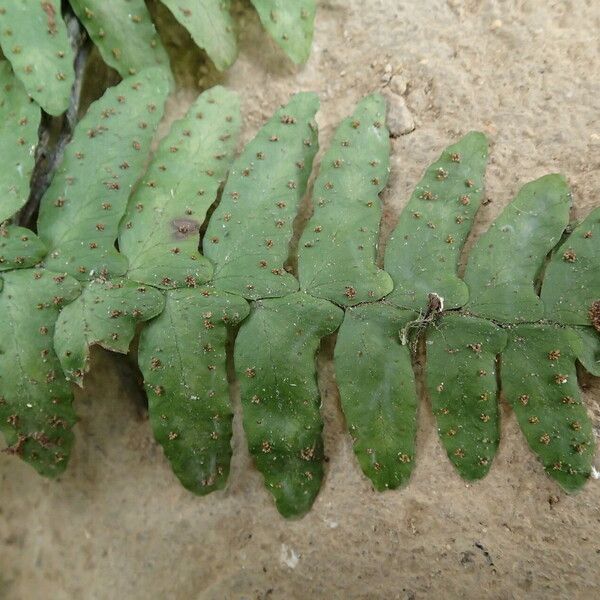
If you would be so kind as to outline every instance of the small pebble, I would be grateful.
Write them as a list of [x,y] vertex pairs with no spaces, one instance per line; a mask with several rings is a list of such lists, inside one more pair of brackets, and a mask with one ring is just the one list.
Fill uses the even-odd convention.
[[391,137],[398,137],[414,131],[415,127],[414,119],[402,96],[385,90],[384,94],[388,103],[388,108],[387,123]]
[[398,95],[403,96],[407,89],[408,81],[401,75],[397,74],[392,77],[390,83],[390,87],[391,91]]

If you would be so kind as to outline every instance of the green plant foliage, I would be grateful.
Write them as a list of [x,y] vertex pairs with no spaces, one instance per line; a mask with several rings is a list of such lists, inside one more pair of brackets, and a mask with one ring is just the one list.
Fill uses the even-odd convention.
[[161,0],[167,6],[174,16],[189,33],[196,44],[205,50],[217,68],[222,71],[228,68],[235,62],[238,52],[234,23],[231,14],[231,0]]
[[46,253],[46,249],[44,245],[34,233],[28,229],[14,225],[0,226],[0,272],[31,267],[39,263],[44,257]]
[[581,340],[571,330],[549,325],[522,325],[510,329],[508,345],[502,356],[502,377],[504,393],[514,410],[521,428],[533,452],[538,456],[548,475],[554,479],[567,491],[574,491],[583,485],[590,475],[595,446],[591,423],[581,399],[576,375],[575,360],[581,353]]
[[95,344],[112,351],[126,354],[135,333],[136,324],[153,318],[162,312],[165,303],[162,295],[158,290],[140,285],[125,279],[118,279],[113,281],[94,280],[88,283],[78,298],[62,309],[56,324],[54,338],[54,346],[67,379],[82,386],[84,374],[89,370],[89,348]]
[[294,63],[299,64],[306,62],[310,54],[314,28],[314,21],[316,10],[316,0],[297,0],[293,2],[286,0],[251,0],[258,13],[263,26]]
[[429,328],[427,334],[426,383],[433,411],[436,416],[441,441],[450,459],[462,477],[468,480],[481,479],[489,471],[499,443],[500,435],[496,362],[496,356],[502,352],[507,342],[506,332],[487,320],[450,313],[443,316],[440,324]]
[[[74,54],[60,8],[69,9],[58,0],[0,0],[0,44],[5,57],[10,61],[29,94],[51,115],[60,115],[68,108],[71,90],[75,81]],[[169,71],[169,59],[143,0],[69,0],[69,4],[89,34],[105,62],[123,77],[134,75],[147,68],[159,65],[165,69],[172,84],[172,78]],[[190,34],[195,43],[206,51],[218,70],[223,71],[234,63],[238,54],[236,28],[231,12],[232,0],[161,0],[175,18]],[[316,8],[316,0],[253,0],[262,23],[294,63],[304,63],[308,58],[312,41]]]
[[237,95],[218,86],[202,93],[183,119],[175,123],[168,136],[162,141],[146,174],[130,200],[119,237],[120,251],[129,258],[128,278],[162,288],[184,287],[205,283],[211,279],[213,271],[210,261],[198,253],[200,229],[231,164],[239,134],[241,119]]
[[[546,311],[546,317],[566,324],[585,325],[596,322],[598,331],[600,330],[600,209],[595,209],[589,215],[569,236],[553,256],[546,268],[541,295]],[[598,303],[598,308],[594,309],[595,303]]]
[[274,497],[279,511],[285,517],[300,516],[309,510],[320,488],[323,472],[322,420],[319,411],[320,398],[316,380],[315,355],[321,339],[339,328],[344,312],[329,302],[300,292],[281,298],[267,299],[254,303],[251,315],[241,326],[235,345],[235,362],[240,384],[243,409],[243,422],[250,451],[259,470],[264,476],[266,485]]
[[408,481],[415,464],[415,443],[417,424],[417,397],[409,347],[400,343],[399,332],[416,317],[415,313],[379,303],[364,305],[347,310],[338,335],[335,352],[336,375],[342,407],[354,445],[354,451],[364,473],[373,483],[377,490],[395,489]]
[[67,148],[63,162],[42,199],[38,223],[38,234],[50,250],[45,265],[53,270],[66,272],[80,280],[122,275],[127,271],[127,260],[114,248],[119,222],[124,212],[132,187],[143,171],[151,140],[163,113],[163,108],[169,89],[168,77],[163,69],[155,67],[143,71],[107,91],[101,99],[92,104],[86,115],[77,126],[74,137]]
[[248,315],[249,307],[244,299],[208,288],[171,290],[166,293],[166,308],[160,316],[145,327],[141,335],[138,358],[148,392],[150,421],[156,438],[163,447],[175,473],[185,487],[198,494],[205,494],[225,486],[231,457],[232,411],[227,385],[225,349],[228,325],[236,325]]
[[392,291],[393,285],[390,276],[375,265],[377,240],[381,215],[381,208],[378,195],[386,185],[389,174],[389,133],[385,125],[385,101],[380,95],[374,94],[363,99],[358,105],[353,115],[342,122],[336,132],[330,148],[323,158],[319,175],[315,183],[313,197],[314,213],[303,234],[299,244],[300,284],[302,289],[315,296],[327,299],[341,305],[349,305],[378,300]]
[[39,107],[29,99],[22,85],[14,75],[8,61],[0,61],[0,154],[3,158],[3,166],[0,172],[0,224],[13,215],[26,203],[29,192],[29,181],[34,164],[34,149],[37,142],[37,132],[41,115]]
[[85,27],[107,64],[117,70],[122,77],[134,75],[145,68],[160,65],[169,68],[168,56],[157,34],[144,0],[121,0],[110,2],[106,0],[69,0],[72,8]]
[[479,238],[471,250],[465,274],[465,278],[470,294],[467,310],[477,315],[496,320],[508,322],[541,320],[544,316],[544,307],[534,288],[536,276],[546,256],[559,241],[563,232],[568,224],[571,199],[566,181],[559,175],[547,175],[524,186],[513,201],[494,222],[488,231]]
[[443,298],[445,308],[458,308],[468,301],[468,289],[457,273],[460,254],[483,196],[485,166],[487,159],[487,141],[483,134],[471,131],[457,143],[445,149],[439,159],[429,167],[413,193],[408,204],[400,216],[398,224],[387,244],[385,256],[385,268],[394,281],[394,290],[386,300],[399,307],[421,310],[427,305],[428,294],[434,293]]
[[574,327],[573,330],[577,333],[581,340],[580,351],[578,358],[581,363],[588,372],[595,376],[600,377],[600,336],[597,331],[590,327]]
[[211,218],[204,240],[204,253],[215,265],[214,281],[217,288],[252,299],[283,296],[298,290],[298,281],[283,268],[289,253],[289,243],[298,206],[305,193],[314,157],[318,149],[317,128],[314,117],[319,105],[317,95],[310,93],[302,93],[294,96],[288,104],[277,111],[245,148],[233,165],[219,205]]
[[73,278],[44,270],[22,269],[3,274],[4,286],[0,295],[0,411],[0,428],[8,445],[8,451],[23,458],[44,476],[53,477],[63,472],[66,466],[73,438],[71,429],[76,420],[72,405],[72,394],[64,378],[52,345],[54,326],[60,308],[79,294],[79,284]]
[[61,0],[0,0],[0,44],[5,57],[11,62],[16,75],[22,82],[29,95],[50,115],[59,115],[67,109],[74,80],[74,71],[73,67],[74,55],[68,39],[66,27],[61,15]]
[[[79,125],[40,207],[38,235],[9,221],[27,200],[35,133],[41,115],[5,64],[0,63],[0,81],[6,93],[0,103],[0,149],[7,150],[7,171],[0,181],[6,194],[0,230],[0,420],[9,448],[48,477],[62,473],[69,455],[75,418],[68,381],[82,384],[92,344],[125,354],[136,332],[141,330],[139,362],[148,392],[151,425],[177,476],[186,488],[201,495],[226,486],[232,451],[232,406],[228,394],[226,353],[233,327],[241,326],[233,351],[241,389],[244,427],[251,453],[282,516],[300,516],[310,509],[323,479],[323,442],[315,359],[322,338],[340,329],[334,358],[342,406],[361,468],[377,490],[396,489],[408,480],[415,465],[417,387],[410,353],[426,343],[425,381],[445,449],[463,479],[479,479],[488,472],[500,440],[498,393],[501,386],[530,445],[550,475],[569,492],[580,488],[589,477],[595,447],[591,424],[580,398],[575,362],[600,376],[600,289],[598,261],[599,210],[593,211],[580,226],[568,230],[570,195],[564,178],[553,174],[528,184],[473,247],[463,280],[458,276],[461,251],[482,198],[487,145],[484,135],[473,132],[445,150],[417,187],[384,253],[387,272],[377,267],[377,240],[381,210],[378,197],[388,180],[390,147],[383,99],[377,94],[366,97],[338,127],[314,185],[314,211],[299,241],[296,279],[293,235],[318,147],[315,94],[301,93],[276,112],[234,162],[240,119],[238,97],[219,86],[202,94],[161,143],[144,176],[147,158],[169,88],[170,75],[164,67],[150,67],[127,79],[92,105]],[[208,218],[224,183],[221,201]],[[102,16],[108,23],[123,13]],[[187,5],[176,3],[186,18]]]

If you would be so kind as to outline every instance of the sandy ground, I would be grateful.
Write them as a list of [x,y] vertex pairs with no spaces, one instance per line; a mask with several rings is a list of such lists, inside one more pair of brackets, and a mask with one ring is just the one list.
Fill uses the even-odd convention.
[[[227,491],[204,498],[194,497],[179,485],[152,436],[141,398],[129,373],[117,368],[118,358],[97,350],[85,390],[76,394],[76,407],[81,418],[71,465],[59,482],[42,481],[29,466],[0,454],[0,597],[10,599],[294,599],[379,598],[590,599],[598,597],[600,582],[600,481],[591,481],[579,495],[566,496],[547,478],[527,448],[510,410],[503,404],[502,442],[490,475],[480,483],[468,486],[454,473],[439,444],[426,398],[419,413],[418,463],[410,484],[400,491],[375,494],[354,460],[332,375],[330,348],[320,358],[327,457],[327,477],[312,511],[303,520],[288,522],[279,517],[248,455],[239,422],[239,396],[233,394],[237,412],[233,470]],[[425,167],[445,145],[472,128],[485,130],[492,144],[487,180],[488,205],[481,209],[476,230],[480,233],[525,181],[556,170],[566,174],[573,187],[577,218],[600,202],[600,5],[594,0],[322,0],[319,5],[313,54],[305,68],[296,71],[262,32],[258,20],[244,1],[237,8],[242,24],[240,60],[224,77],[215,73],[160,8],[160,21],[167,24],[171,52],[182,62],[177,74],[183,88],[170,104],[170,118],[183,113],[200,86],[221,81],[242,93],[246,140],[293,90],[315,90],[321,95],[321,143],[327,144],[334,126],[363,94],[384,87],[392,90],[398,130],[416,129],[393,140],[393,175],[385,197],[390,225]],[[600,380],[584,377],[585,396],[597,430],[600,426]]]

